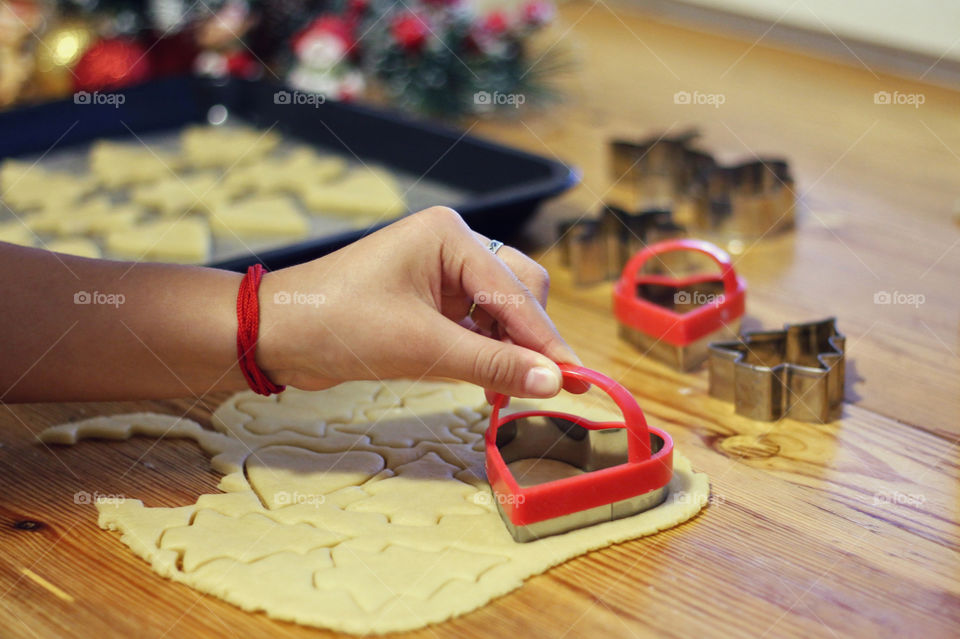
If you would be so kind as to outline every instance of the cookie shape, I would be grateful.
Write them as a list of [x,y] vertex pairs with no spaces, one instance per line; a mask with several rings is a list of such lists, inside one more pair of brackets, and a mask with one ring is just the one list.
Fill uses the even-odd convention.
[[5,242],[25,246],[34,246],[36,242],[36,236],[29,226],[19,220],[14,220],[6,222],[0,223],[0,242]]
[[325,214],[339,214],[355,216],[370,221],[380,219],[384,221],[406,213],[407,208],[395,179],[384,171],[372,169],[364,169],[351,172],[344,179],[331,183],[314,185],[304,190],[301,196],[311,212]]
[[[231,397],[214,412],[211,431],[185,418],[145,413],[88,419],[47,429],[39,437],[48,444],[73,444],[84,438],[125,439],[135,435],[193,438],[212,458],[212,468],[223,474],[218,493],[201,495],[192,505],[149,508],[136,498],[97,504],[100,527],[119,532],[123,542],[161,575],[222,599],[251,612],[261,611],[273,618],[360,635],[415,629],[475,610],[493,599],[521,587],[524,580],[585,552],[666,529],[695,516],[710,497],[707,476],[692,472],[689,461],[677,453],[667,499],[657,507],[636,515],[523,544],[514,542],[501,520],[484,475],[484,438],[488,409],[478,388],[463,384],[393,380],[386,382],[353,382],[315,393],[290,389],[278,396],[262,397],[248,391]],[[510,410],[523,410],[523,401],[513,400]],[[578,410],[577,396],[570,396],[572,410]],[[162,597],[163,583],[152,584]]]
[[272,236],[297,238],[306,237],[309,233],[309,222],[306,216],[300,213],[293,201],[288,196],[275,195],[252,198],[238,202],[218,206],[210,216],[210,228],[216,236],[230,236],[253,237]]
[[227,201],[228,195],[220,186],[220,179],[212,172],[172,177],[135,188],[131,194],[131,202],[165,215],[178,216],[192,211],[209,212]]
[[153,150],[142,145],[121,144],[107,141],[99,141],[92,146],[89,156],[89,165],[91,173],[100,184],[107,188],[116,189],[128,187],[132,185],[150,182],[163,178],[171,177],[181,164],[181,158],[173,153]]
[[224,176],[224,188],[234,197],[253,193],[268,194],[285,192],[292,193],[302,193],[313,185],[325,183],[341,175],[346,170],[346,161],[336,157],[321,157],[308,148],[299,148],[285,156],[277,158],[268,158],[254,164],[242,165],[231,168]]
[[32,211],[36,210],[58,212],[62,211],[95,189],[95,185],[90,181],[67,173],[48,171],[38,166],[14,160],[5,160],[0,168],[0,188],[3,200],[8,206],[18,211]]
[[238,165],[254,163],[270,152],[279,143],[279,135],[270,131],[259,131],[242,127],[227,127],[198,126],[185,129],[181,136],[181,146],[184,163],[195,168],[229,168]]
[[63,238],[50,241],[43,247],[50,251],[75,256],[98,259],[102,257],[102,253],[98,245],[90,239],[81,237],[75,237],[71,238]]
[[145,260],[152,260],[182,263],[202,263],[208,260],[210,245],[210,231],[206,222],[196,218],[184,218],[172,221],[161,220],[140,225],[134,228],[111,231],[106,236],[106,249],[114,256],[138,261]]

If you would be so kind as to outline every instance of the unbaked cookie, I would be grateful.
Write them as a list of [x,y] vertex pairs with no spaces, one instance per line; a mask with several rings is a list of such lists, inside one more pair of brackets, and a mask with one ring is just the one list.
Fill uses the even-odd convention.
[[48,171],[38,166],[15,160],[6,160],[0,167],[0,189],[2,189],[2,198],[7,205],[16,211],[48,211],[56,213],[64,210],[95,189],[96,185],[89,180],[65,173]]
[[100,184],[108,188],[123,188],[136,184],[150,182],[164,178],[171,177],[181,164],[181,158],[176,154],[163,151],[157,151],[142,145],[121,144],[108,141],[99,141],[92,146],[89,157],[90,171]]
[[274,195],[253,198],[220,206],[209,215],[211,229],[216,236],[279,236],[295,238],[306,237],[309,233],[309,220],[298,209],[289,196]]
[[5,242],[25,246],[34,246],[36,242],[36,236],[29,226],[19,220],[6,221],[0,224],[0,242]]
[[164,215],[178,216],[184,213],[194,211],[209,212],[228,200],[229,196],[222,188],[220,178],[212,172],[168,178],[134,188],[131,194],[131,201],[142,206],[156,211]]
[[181,136],[181,148],[184,161],[190,166],[197,168],[229,168],[236,165],[247,164],[258,161],[275,148],[279,141],[279,136],[271,131],[260,131],[242,127],[228,127],[196,126],[185,129]]
[[80,237],[56,239],[46,243],[43,248],[53,252],[89,258],[102,258],[102,253],[98,245],[89,239]]
[[266,194],[280,192],[302,193],[310,186],[324,183],[341,175],[346,170],[346,161],[336,157],[321,157],[308,148],[298,148],[285,156],[274,158],[267,158],[255,164],[241,165],[228,170],[224,177],[224,188],[234,196],[256,193]]
[[356,169],[341,180],[329,183],[311,185],[302,191],[301,196],[311,212],[323,214],[344,214],[371,220],[381,219],[385,221],[403,214],[407,212],[407,207],[395,179],[385,171],[374,169]]
[[107,251],[114,256],[138,261],[151,260],[185,263],[202,263],[208,260],[210,248],[210,230],[205,220],[192,217],[186,217],[181,219],[171,221],[163,220],[142,224],[130,229],[113,231],[107,234],[106,243]]

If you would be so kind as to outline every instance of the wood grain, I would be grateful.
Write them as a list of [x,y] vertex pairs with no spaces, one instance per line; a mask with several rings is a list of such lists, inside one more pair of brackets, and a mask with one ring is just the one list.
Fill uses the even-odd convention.
[[[955,637],[960,626],[960,545],[957,436],[960,432],[960,361],[958,347],[960,228],[951,221],[960,167],[960,94],[711,35],[690,32],[598,3],[574,2],[564,5],[556,35],[581,58],[581,68],[568,79],[570,103],[549,115],[523,112],[516,121],[482,121],[473,131],[572,162],[584,169],[585,184],[544,212],[526,238],[552,274],[551,316],[588,365],[618,378],[637,396],[652,422],[668,430],[697,469],[711,475],[714,497],[705,512],[677,529],[578,558],[529,581],[521,589],[457,620],[403,636],[424,637],[768,636],[773,637]],[[734,415],[731,406],[707,396],[706,372],[684,376],[648,359],[616,338],[608,284],[577,290],[550,248],[554,220],[593,209],[610,183],[605,164],[605,139],[614,134],[637,135],[693,123],[702,128],[705,146],[728,158],[787,152],[804,200],[797,232],[761,241],[738,256],[737,267],[749,280],[749,328],[835,315],[848,338],[848,401],[842,419],[832,424],[758,423]],[[146,410],[188,415],[204,424],[222,396],[203,401],[0,406],[0,632],[4,637],[69,636],[227,636],[330,637],[331,633],[270,621],[156,576],[113,535],[97,529],[94,505],[74,503],[76,493],[125,494],[152,506],[188,504],[218,483],[204,455],[189,441],[84,442],[72,447],[45,447],[33,436],[49,425],[93,415]],[[874,90],[923,91],[927,102],[918,110],[872,104]],[[671,100],[676,90],[726,93],[724,106],[681,108]],[[927,301],[918,307],[873,305],[876,290],[924,293]]]

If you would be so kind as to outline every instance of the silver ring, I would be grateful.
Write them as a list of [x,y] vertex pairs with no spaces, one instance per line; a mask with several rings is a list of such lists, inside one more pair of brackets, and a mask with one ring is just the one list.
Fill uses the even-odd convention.
[[487,249],[495,255],[504,245],[504,243],[497,240],[491,240],[488,245]]

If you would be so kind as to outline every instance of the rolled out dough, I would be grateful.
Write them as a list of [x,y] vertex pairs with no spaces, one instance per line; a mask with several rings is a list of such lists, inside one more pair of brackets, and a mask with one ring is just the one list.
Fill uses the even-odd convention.
[[188,419],[155,414],[134,414],[89,419],[46,429],[40,436],[47,443],[72,444],[83,438],[126,439],[133,435],[193,438],[212,458],[212,467],[223,474],[219,493],[201,495],[193,505],[147,508],[136,498],[97,502],[100,527],[121,532],[122,540],[159,574],[225,600],[248,611],[262,611],[274,618],[352,633],[380,633],[418,628],[469,612],[521,586],[524,580],[585,552],[666,529],[693,517],[709,499],[708,477],[692,472],[689,461],[675,452],[675,471],[667,500],[657,508],[637,515],[525,544],[514,543],[500,519],[484,476],[483,434],[488,412],[476,387],[442,382],[353,382],[313,394],[292,389],[268,399],[249,392],[237,394],[215,410],[211,431]]

